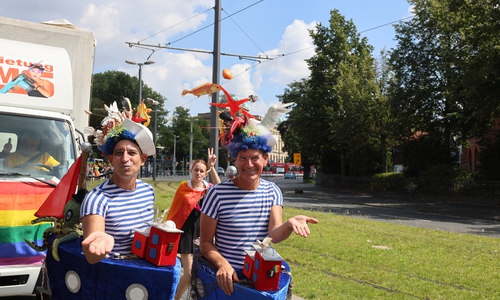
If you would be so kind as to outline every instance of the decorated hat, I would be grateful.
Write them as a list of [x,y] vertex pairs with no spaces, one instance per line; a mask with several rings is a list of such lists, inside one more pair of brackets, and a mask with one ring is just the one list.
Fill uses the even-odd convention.
[[84,133],[96,137],[95,141],[99,150],[107,155],[111,155],[116,144],[120,141],[125,139],[133,141],[139,146],[143,154],[151,155],[155,155],[155,146],[153,140],[153,136],[150,130],[145,126],[138,122],[135,122],[131,116],[130,112],[126,111],[119,112],[116,102],[115,102],[109,107],[105,105],[105,108],[109,115],[101,121],[102,130],[96,130],[92,127],[87,127],[84,129]]
[[247,98],[235,101],[227,91],[221,85],[220,89],[225,93],[227,99],[227,103],[209,103],[212,105],[226,109],[227,110],[219,115],[223,124],[220,136],[221,145],[229,150],[234,159],[239,151],[252,149],[257,150],[261,150],[266,153],[270,153],[277,142],[270,130],[274,128],[282,113],[289,112],[291,109],[286,108],[295,103],[277,104],[271,106],[262,121],[259,121],[246,110],[241,108],[241,105],[248,101],[254,102],[258,96],[250,96]]
[[276,141],[271,132],[258,121],[252,118],[249,118],[243,115],[242,117],[236,116],[231,122],[229,127],[224,132],[221,137],[221,145],[229,150],[233,158],[235,158],[239,151],[252,149],[257,150],[261,150],[267,153],[271,152],[275,144],[276,146]]

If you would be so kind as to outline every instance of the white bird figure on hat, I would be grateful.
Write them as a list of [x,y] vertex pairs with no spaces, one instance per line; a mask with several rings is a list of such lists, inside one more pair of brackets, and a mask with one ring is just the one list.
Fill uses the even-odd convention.
[[105,103],[104,106],[105,110],[108,112],[108,116],[104,118],[101,122],[102,125],[104,125],[111,121],[121,123],[126,117],[126,113],[123,113],[119,110],[116,102],[114,102],[108,107]]
[[269,129],[273,129],[276,125],[282,114],[290,112],[292,109],[288,107],[296,103],[292,102],[291,103],[273,104],[268,110],[268,111],[261,122],[259,123]]
[[96,137],[96,143],[99,145],[103,145],[105,141],[104,140],[106,135],[110,129],[114,127],[118,123],[122,123],[126,118],[126,113],[119,110],[116,102],[113,102],[109,107],[104,103],[104,107],[108,114],[101,122],[103,129],[101,130],[97,130],[90,126],[84,128],[84,134]]

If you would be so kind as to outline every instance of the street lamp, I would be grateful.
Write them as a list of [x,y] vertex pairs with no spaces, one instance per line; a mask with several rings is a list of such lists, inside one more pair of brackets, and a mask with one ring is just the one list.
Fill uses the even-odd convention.
[[153,99],[149,98],[147,98],[148,103],[154,106],[155,107],[154,112],[154,133],[153,137],[155,148],[155,153],[153,156],[153,181],[157,180],[156,179],[156,168],[157,170],[156,161],[156,155],[157,135],[157,107],[159,103],[159,102]]
[[[138,81],[138,107],[141,103],[142,97],[142,66],[144,65],[148,65],[156,63],[153,61],[148,60],[142,63],[138,63],[134,61],[130,60],[126,60],[124,61],[128,64],[134,65],[138,65],[139,66]],[[140,172],[140,177],[142,177],[143,173],[143,169],[141,165]]]
[[173,174],[175,177],[176,173],[176,141],[178,137],[179,139],[179,136],[174,136],[174,145],[173,162],[172,164],[173,168]]
[[129,60],[125,60],[126,63],[129,64],[133,65],[137,65],[139,66],[138,81],[139,81],[138,88],[138,105],[142,104],[141,103],[142,97],[142,66],[144,65],[148,65],[153,64],[156,62],[149,60],[142,63],[138,63],[134,61]]

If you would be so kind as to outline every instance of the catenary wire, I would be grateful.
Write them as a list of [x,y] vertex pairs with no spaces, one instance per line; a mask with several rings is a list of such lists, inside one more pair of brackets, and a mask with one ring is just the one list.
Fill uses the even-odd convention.
[[167,28],[158,32],[143,39],[138,42],[142,42],[145,40],[153,37],[163,32],[168,30],[181,24],[197,17],[211,10],[213,8],[210,8],[200,13],[182,21]]
[[[173,41],[173,42],[166,43],[166,45],[171,45],[186,38],[214,25],[216,23],[214,22],[210,24],[199,29],[185,36]],[[265,0],[260,0],[241,9],[223,18],[219,21],[217,22],[220,22],[247,9]]]
[[[381,25],[376,26],[359,32],[360,33],[362,33],[377,29],[383,27],[412,18],[413,18],[413,16],[409,16],[409,17],[404,18],[394,21]],[[263,62],[259,61],[255,61],[252,65],[239,74],[237,74],[233,75],[233,79],[234,78],[241,76],[244,72],[248,72],[250,70],[254,68],[258,65],[262,63],[266,63],[270,61],[271,60],[267,60]],[[309,50],[310,49],[315,47],[313,46],[306,48],[287,53],[287,54],[276,55],[276,59],[281,58],[286,56],[290,56],[297,53]],[[185,102],[184,106],[198,99],[197,97],[192,98],[194,99],[187,101],[189,102]],[[260,50],[263,52],[265,51]]]

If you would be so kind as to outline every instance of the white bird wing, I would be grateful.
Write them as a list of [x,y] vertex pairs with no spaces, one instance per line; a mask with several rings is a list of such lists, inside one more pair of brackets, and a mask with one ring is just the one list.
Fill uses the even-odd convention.
[[105,125],[109,122],[111,121],[117,123],[115,122],[122,123],[125,117],[125,113],[119,111],[116,101],[115,101],[108,107],[105,103],[104,107],[108,114],[108,116],[104,118],[101,122],[101,125]]
[[85,135],[96,136],[98,132],[98,131],[95,130],[94,127],[89,126],[84,128],[83,132]]
[[262,125],[269,129],[274,129],[278,121],[282,114],[287,113],[292,110],[292,109],[288,107],[294,104],[294,102],[290,102],[292,103],[273,104],[268,110],[268,111],[261,122],[261,126]]

